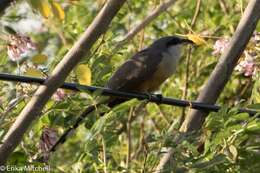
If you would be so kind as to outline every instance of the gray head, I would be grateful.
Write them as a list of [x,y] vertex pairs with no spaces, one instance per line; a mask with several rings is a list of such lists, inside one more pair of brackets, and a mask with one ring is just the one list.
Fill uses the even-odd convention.
[[164,37],[160,38],[152,43],[153,44],[149,47],[151,50],[158,51],[162,52],[163,54],[167,53],[168,54],[174,59],[180,59],[181,54],[182,50],[182,45],[185,44],[194,44],[194,42],[190,40],[183,38],[182,38],[175,36],[166,36],[168,37]]
[[174,46],[185,44],[194,44],[193,41],[186,39],[175,36],[166,36],[168,37],[163,37],[153,42],[153,45],[152,43],[151,47],[158,48],[168,48]]
[[190,40],[182,38],[175,36],[170,36],[166,37],[163,37],[157,40],[150,46],[150,50],[157,51],[157,54],[159,51],[162,56],[162,57],[160,60],[160,64],[163,64],[163,68],[167,70],[164,71],[170,76],[172,74],[173,74],[177,67],[178,62],[181,57],[182,47],[183,44],[192,44],[194,43]]

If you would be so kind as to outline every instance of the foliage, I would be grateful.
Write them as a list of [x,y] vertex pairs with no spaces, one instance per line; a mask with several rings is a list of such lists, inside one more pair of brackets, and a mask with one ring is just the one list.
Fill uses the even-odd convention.
[[[8,164],[24,165],[30,163],[37,165],[51,164],[52,172],[106,172],[153,172],[158,164],[161,156],[167,147],[173,147],[174,153],[171,164],[162,171],[169,172],[242,172],[249,173],[260,171],[259,139],[260,123],[257,117],[250,117],[244,113],[237,113],[237,108],[248,107],[256,110],[260,110],[260,76],[259,72],[260,54],[260,47],[257,35],[260,31],[259,24],[256,32],[242,56],[240,62],[246,61],[241,67],[242,71],[235,71],[232,77],[219,98],[218,103],[226,106],[217,113],[211,113],[207,118],[201,131],[184,136],[178,132],[179,118],[182,114],[182,108],[143,102],[134,99],[121,104],[112,109],[104,105],[98,108],[95,113],[91,114],[69,139],[47,158],[42,148],[48,148],[47,141],[51,144],[56,136],[56,131],[60,135],[75,122],[77,117],[87,105],[96,103],[102,98],[98,92],[92,94],[84,92],[75,93],[68,90],[58,90],[45,107],[40,118],[33,125],[24,137],[23,141],[9,159]],[[191,26],[197,3],[192,0],[180,0],[156,19],[119,50],[116,50],[116,46],[129,30],[142,21],[161,1],[132,0],[124,5],[113,21],[109,30],[98,41],[94,46],[90,55],[86,56],[78,67],[67,77],[66,81],[98,86],[105,86],[106,82],[118,66],[137,51],[143,48],[157,38],[168,35],[186,35],[191,39],[196,40],[203,45],[191,50],[191,57],[189,67],[185,61],[189,54],[188,48],[184,49],[184,57],[181,61],[176,74],[163,85],[160,90],[165,97],[183,98],[185,85],[189,84],[186,99],[195,100],[199,92],[219,59],[219,54],[212,54],[216,48],[220,49],[223,44],[213,45],[217,40],[228,39],[232,36],[247,2],[240,0],[229,1],[215,0],[202,1],[195,25]],[[1,72],[19,74],[40,77],[47,77],[95,17],[105,1],[63,0],[56,1],[52,0],[37,1],[31,0],[20,0],[10,7],[1,18],[0,24],[1,28],[0,67]],[[13,83],[1,81],[0,102],[0,140],[2,138],[33,94],[38,86],[19,83]],[[255,58],[253,63],[247,61],[247,56]],[[45,129],[50,129],[50,134],[42,134]],[[253,67],[257,69],[254,74],[249,72]],[[18,42],[24,47],[15,48]],[[39,145],[43,138],[46,145]],[[100,113],[107,113],[100,118]],[[9,35],[16,36],[12,40]],[[226,107],[235,107],[230,110]]]

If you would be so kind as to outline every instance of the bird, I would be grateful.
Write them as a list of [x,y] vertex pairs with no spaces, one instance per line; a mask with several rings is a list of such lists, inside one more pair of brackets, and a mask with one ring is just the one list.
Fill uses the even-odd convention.
[[[187,39],[176,36],[165,36],[154,41],[151,45],[144,49],[138,52],[130,58],[123,63],[114,73],[108,81],[106,85],[107,88],[114,90],[129,92],[152,93],[158,90],[162,83],[172,76],[176,70],[179,61],[181,57],[182,48],[184,44],[195,44],[192,40]],[[73,125],[72,127],[68,128],[50,150],[52,152],[56,150],[57,145],[65,142],[66,138],[70,132],[77,128],[84,118],[89,114],[95,110],[98,104],[89,106],[79,117]],[[110,96],[105,103],[111,108],[127,100],[126,99]]]

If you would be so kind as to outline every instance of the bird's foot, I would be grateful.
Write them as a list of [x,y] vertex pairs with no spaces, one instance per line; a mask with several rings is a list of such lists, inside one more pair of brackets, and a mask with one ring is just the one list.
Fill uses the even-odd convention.
[[161,103],[163,99],[163,98],[162,94],[155,94],[156,98],[157,96],[158,102],[156,103]]
[[153,94],[146,92],[147,93],[143,93],[148,97],[147,101],[149,102],[152,102],[161,103],[163,98],[162,94]]

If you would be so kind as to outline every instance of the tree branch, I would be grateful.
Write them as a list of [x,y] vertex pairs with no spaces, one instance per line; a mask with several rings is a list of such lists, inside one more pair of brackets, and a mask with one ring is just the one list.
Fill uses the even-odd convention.
[[[192,47],[190,46],[188,46],[188,50],[187,53],[188,51],[186,58],[186,62],[185,66],[186,64],[185,79],[185,87],[184,85],[183,95],[182,99],[186,100],[187,98],[189,85],[190,71],[190,65],[191,57]],[[201,4],[201,0],[197,0],[195,12],[193,16],[193,17],[190,27],[192,30],[195,25],[197,20],[197,18],[198,17],[200,10]],[[180,125],[183,123],[185,116],[186,108],[183,108],[182,113],[179,119]],[[192,31],[188,32],[191,33],[191,32]]]
[[[245,11],[233,36],[229,46],[225,51],[222,56],[211,75],[205,87],[200,94],[197,101],[201,101],[209,103],[215,103],[221,92],[224,88],[225,85],[229,79],[235,66],[238,61],[241,54],[245,48],[252,34],[256,27],[258,21],[260,17],[260,0],[251,0],[248,5]],[[201,127],[207,114],[208,113],[193,109],[190,114],[188,114],[180,129],[182,133],[183,136],[193,130],[197,130]],[[174,151],[172,148],[168,148],[168,151],[164,154],[159,163],[157,167],[155,172],[159,173],[163,172],[164,167],[169,163]]]
[[146,17],[142,22],[135,27],[130,30],[125,36],[122,40],[123,41],[118,42],[115,47],[115,51],[119,50],[125,43],[130,40],[139,32],[143,29],[157,17],[163,12],[165,11],[172,5],[177,1],[175,0],[169,0],[165,2],[163,2],[154,10],[147,16]]
[[107,29],[110,23],[114,16],[115,16],[126,0],[109,0],[101,10],[94,20],[79,39],[56,67],[50,76],[45,82],[43,86],[40,86],[33,96],[29,102],[24,108],[18,117],[5,136],[2,142],[3,142],[0,148],[0,165],[3,165],[5,163],[12,152],[21,141],[24,134],[31,124],[37,117],[40,113],[44,106],[55,91],[58,87],[62,85],[66,78],[75,66],[79,63],[83,56],[88,55],[92,46],[97,40]]
[[[228,47],[224,52],[215,68],[211,74],[208,81],[203,89],[198,96],[197,101],[201,102],[205,102],[210,104],[214,104],[218,98],[232,74],[233,70],[237,63],[247,44],[250,39],[252,34],[255,29],[257,24],[260,17],[260,0],[251,0],[248,5],[243,15],[233,36]],[[193,109],[187,116],[180,129],[180,131],[185,132],[200,129],[203,123],[205,118],[208,113]]]

